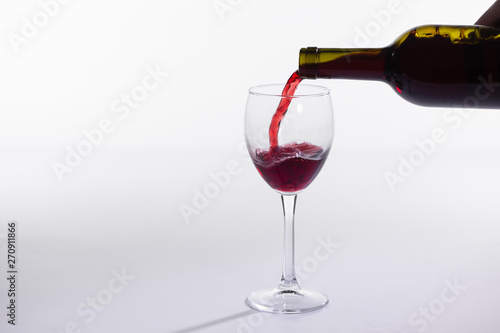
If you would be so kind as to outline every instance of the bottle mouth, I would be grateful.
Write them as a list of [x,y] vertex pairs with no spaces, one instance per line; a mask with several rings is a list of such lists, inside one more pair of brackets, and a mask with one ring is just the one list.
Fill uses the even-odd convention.
[[292,98],[315,97],[319,97],[326,96],[330,94],[330,90],[324,86],[304,84],[300,83],[294,95],[287,95],[282,93],[283,89],[283,84],[270,84],[254,86],[249,89],[249,94],[256,96],[264,96],[284,98]]
[[318,51],[318,47],[308,47],[306,48],[301,48],[299,55],[299,69],[298,71],[301,78],[313,79],[317,79],[317,73]]

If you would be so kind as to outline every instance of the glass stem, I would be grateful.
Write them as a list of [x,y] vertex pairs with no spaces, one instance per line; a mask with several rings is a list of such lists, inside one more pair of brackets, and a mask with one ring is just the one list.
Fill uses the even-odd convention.
[[297,195],[281,195],[284,215],[284,242],[283,246],[284,250],[283,261],[283,267],[282,276],[279,288],[286,289],[300,290],[295,274],[294,231],[294,224],[295,210]]

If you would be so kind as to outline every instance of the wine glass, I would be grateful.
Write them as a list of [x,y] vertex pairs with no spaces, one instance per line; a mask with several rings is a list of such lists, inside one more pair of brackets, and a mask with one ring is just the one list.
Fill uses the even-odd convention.
[[[300,84],[294,95],[284,95],[283,85],[263,85],[250,88],[246,105],[245,122],[245,136],[247,147],[255,166],[264,180],[281,195],[284,217],[284,251],[282,277],[280,282],[276,288],[262,290],[251,293],[246,300],[247,305],[256,310],[275,313],[300,313],[320,309],[328,303],[328,297],[322,293],[312,290],[302,289],[299,285],[295,274],[294,259],[294,218],[297,195],[311,183],[320,171],[328,155],[332,142],[334,133],[332,103],[328,89],[320,86]],[[279,113],[284,113],[282,120]]]

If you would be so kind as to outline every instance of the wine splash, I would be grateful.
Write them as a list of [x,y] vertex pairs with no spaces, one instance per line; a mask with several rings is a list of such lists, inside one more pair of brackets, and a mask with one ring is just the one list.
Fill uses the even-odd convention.
[[284,145],[270,148],[265,150],[257,149],[253,161],[257,169],[265,181],[274,189],[283,192],[297,192],[306,188],[315,178],[321,169],[325,161],[328,154],[321,147],[305,142],[298,143],[295,142]]

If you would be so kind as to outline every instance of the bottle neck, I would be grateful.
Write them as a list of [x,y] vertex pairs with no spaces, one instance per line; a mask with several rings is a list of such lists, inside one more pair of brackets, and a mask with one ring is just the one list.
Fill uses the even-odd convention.
[[299,64],[299,74],[302,78],[313,79],[321,78],[322,79],[350,79],[373,80],[382,80],[385,76],[387,48],[369,49],[338,49],[309,47],[300,49]]

